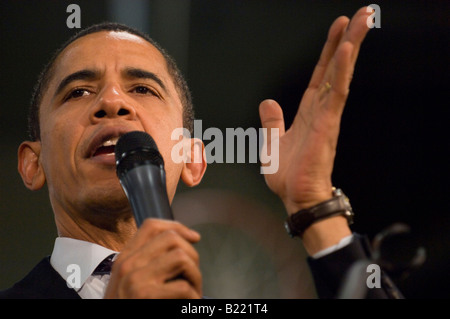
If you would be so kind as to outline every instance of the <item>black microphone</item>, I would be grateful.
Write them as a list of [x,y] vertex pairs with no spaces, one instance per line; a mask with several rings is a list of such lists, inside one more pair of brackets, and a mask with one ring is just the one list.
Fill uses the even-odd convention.
[[174,220],[167,194],[164,161],[153,138],[147,133],[140,131],[134,131],[125,134],[120,137],[115,147],[116,171],[118,177],[132,208],[137,225],[139,228],[146,217]]

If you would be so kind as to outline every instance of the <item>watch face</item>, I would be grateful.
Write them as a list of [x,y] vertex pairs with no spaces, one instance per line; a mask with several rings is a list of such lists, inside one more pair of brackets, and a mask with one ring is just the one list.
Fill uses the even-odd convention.
[[284,224],[285,229],[289,235],[290,237],[294,237],[295,235],[289,226],[289,224],[286,220]]
[[258,202],[233,192],[217,190],[194,190],[177,195],[177,200],[172,203],[175,219],[198,231],[201,235],[201,240],[194,245],[200,256],[200,265],[203,281],[203,292],[205,296],[213,298],[230,298],[249,299],[253,298],[284,299],[309,299],[316,298],[315,287],[306,261],[307,255],[300,241],[294,240],[288,236],[283,226],[285,215],[277,214]]

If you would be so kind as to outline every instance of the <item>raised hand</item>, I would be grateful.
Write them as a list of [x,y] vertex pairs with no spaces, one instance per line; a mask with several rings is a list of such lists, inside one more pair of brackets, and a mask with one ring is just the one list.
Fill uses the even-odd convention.
[[[331,197],[332,182],[331,177],[339,132],[341,116],[349,93],[349,88],[360,46],[368,30],[367,19],[370,14],[362,7],[354,16],[351,21],[346,17],[338,17],[330,27],[328,37],[307,89],[304,94],[292,126],[286,131],[281,107],[274,100],[265,100],[260,105],[260,116],[263,128],[279,128],[279,170],[274,174],[268,174],[264,176],[270,189],[280,196],[290,214]],[[269,134],[269,150],[271,145],[270,140],[276,137]]]
[[[279,169],[275,174],[266,174],[265,179],[269,188],[281,198],[289,214],[295,213],[301,209],[308,208],[332,197],[332,174],[340,126],[341,118],[349,92],[349,88],[360,47],[369,29],[368,24],[368,18],[372,12],[370,8],[364,7],[357,11],[351,20],[343,16],[336,19],[330,27],[327,40],[325,44],[308,86],[301,100],[298,111],[290,128],[286,132],[282,109],[278,103],[272,100],[266,100],[261,103],[259,109],[262,127],[268,129],[268,146],[269,151],[274,138],[278,137],[270,133],[272,128],[279,128]],[[348,230],[341,232],[348,234]]]

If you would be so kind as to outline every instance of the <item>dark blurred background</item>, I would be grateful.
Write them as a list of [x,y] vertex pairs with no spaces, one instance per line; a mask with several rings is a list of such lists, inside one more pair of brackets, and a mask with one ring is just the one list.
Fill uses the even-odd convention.
[[[4,1],[0,2],[1,69],[0,134],[1,138],[0,209],[0,289],[7,287],[23,277],[42,257],[51,253],[56,232],[47,191],[31,192],[24,187],[17,170],[17,146],[27,137],[26,118],[28,104],[37,75],[54,50],[77,30],[66,27],[67,6],[73,2],[81,6],[81,26],[85,27],[105,20],[123,22],[147,32],[174,56],[192,89],[197,118],[203,120],[203,128],[259,128],[258,104],[264,99],[273,98],[282,105],[289,126],[319,55],[331,22],[340,15],[351,16],[361,6],[371,4],[359,1],[322,1],[246,0],[206,1],[201,0],[113,1]],[[450,1],[376,1],[381,9],[381,28],[371,30],[362,46],[342,123],[333,180],[350,197],[356,216],[352,229],[373,239],[382,230],[397,222],[411,226],[411,240],[393,254],[400,256],[418,244],[426,248],[427,258],[423,266],[398,283],[406,298],[450,298],[450,235],[448,162],[449,55]],[[199,244],[206,295],[217,298],[315,298],[315,293],[305,261],[306,256],[300,241],[290,239],[284,232],[282,224],[285,214],[280,201],[267,189],[257,164],[229,164],[209,164],[204,181],[196,188],[188,189],[181,185],[174,202],[176,217],[203,233],[203,241]]]

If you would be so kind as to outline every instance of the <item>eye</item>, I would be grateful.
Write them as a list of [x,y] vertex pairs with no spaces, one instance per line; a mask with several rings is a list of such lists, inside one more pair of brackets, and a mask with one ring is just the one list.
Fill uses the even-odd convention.
[[131,91],[134,91],[136,93],[145,95],[148,94],[156,96],[159,96],[155,90],[153,90],[145,86],[137,86]]
[[66,96],[65,101],[70,100],[68,99],[78,98],[80,97],[89,95],[91,92],[85,89],[79,88],[73,90]]

